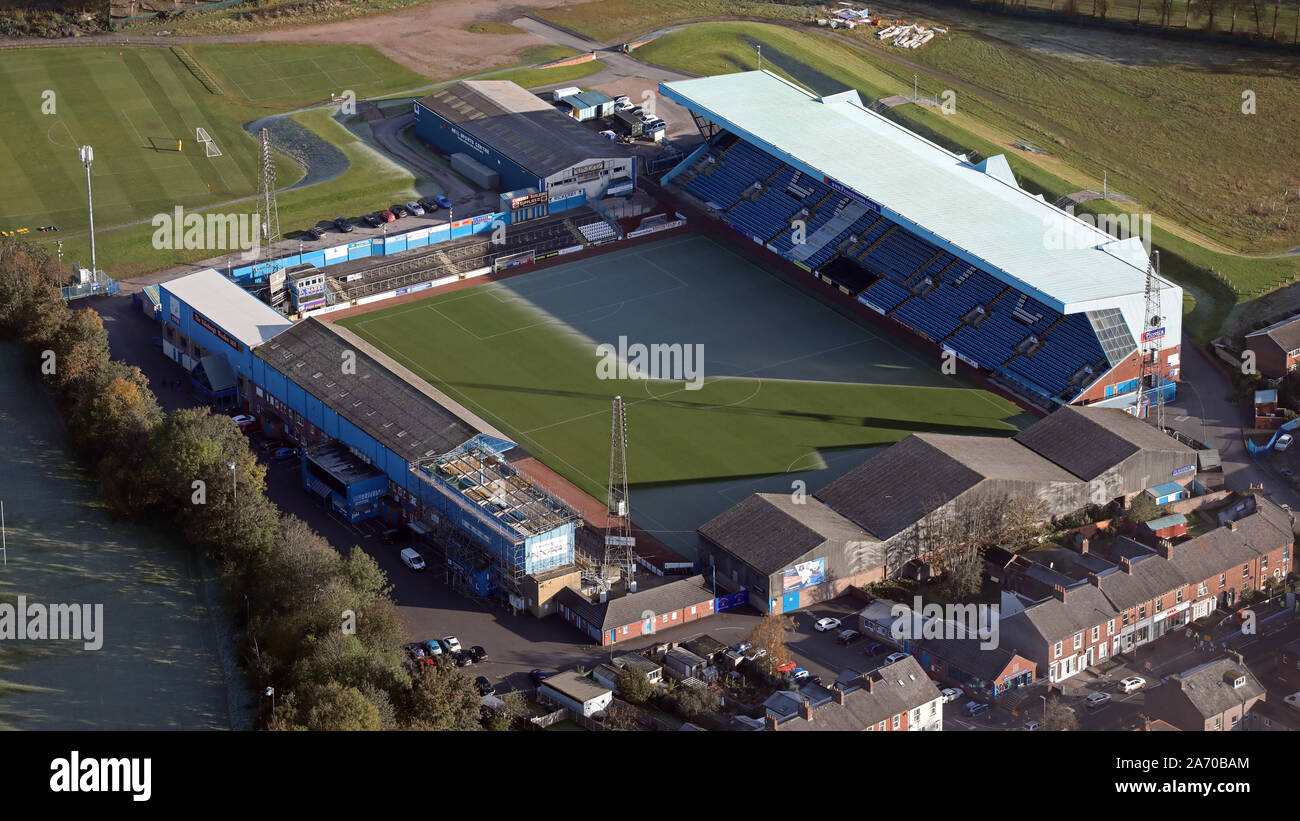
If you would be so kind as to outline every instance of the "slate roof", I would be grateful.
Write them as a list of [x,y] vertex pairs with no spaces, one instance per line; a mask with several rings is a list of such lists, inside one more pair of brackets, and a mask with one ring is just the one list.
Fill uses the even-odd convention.
[[770,574],[779,572],[795,563],[798,559],[829,541],[875,541],[864,530],[812,497],[806,497],[804,504],[795,504],[790,494],[756,493],[697,528],[699,533],[762,573]]
[[[924,639],[917,642],[918,650],[927,651],[968,673],[978,677],[981,681],[994,682],[1007,670],[1016,654],[1015,650],[1000,642],[998,648],[982,649],[980,638],[970,639]],[[1029,668],[1033,667],[1033,663],[1027,660]]]
[[1115,608],[1101,590],[1086,581],[1067,589],[1067,604],[1053,597],[1031,605],[1023,611],[1002,619],[1000,629],[1003,645],[1027,648],[1039,645],[1043,641],[1054,644],[1115,616]]
[[697,575],[615,598],[603,603],[592,603],[570,586],[557,594],[558,601],[578,614],[585,622],[606,630],[641,622],[645,611],[650,610],[657,614],[664,614],[694,605],[710,606],[714,597],[711,585],[707,584],[703,576]]
[[[861,676],[847,676],[843,673],[832,686],[845,691],[844,704],[838,704],[826,688],[810,684],[794,695],[795,710],[784,717],[778,716],[778,731],[860,731],[901,713],[908,712],[941,697],[939,689],[925,673],[915,658],[909,657],[872,672],[873,686],[869,693],[861,683]],[[813,703],[812,722],[798,716],[797,701],[807,699]],[[922,721],[928,723],[930,716],[922,715]],[[787,699],[794,694],[786,692]]]
[[1279,348],[1286,352],[1300,348],[1300,316],[1293,316],[1246,335],[1247,338],[1262,335],[1268,337],[1277,344]]
[[1099,587],[1117,611],[1124,611],[1168,593],[1186,583],[1184,575],[1177,566],[1158,555],[1151,554],[1130,563],[1131,573],[1125,573],[1122,568],[1099,576]]
[[[1207,718],[1218,715],[1251,699],[1264,694],[1265,690],[1258,680],[1245,665],[1238,663],[1235,659],[1221,658],[1168,678],[1165,684],[1175,688],[1203,716]],[[1245,676],[1246,682],[1242,687],[1235,688],[1225,679],[1234,672]]]
[[1013,438],[1083,480],[1090,480],[1142,450],[1165,452],[1186,452],[1189,466],[1196,464],[1195,451],[1145,422],[1119,409],[1064,406],[1017,434]]

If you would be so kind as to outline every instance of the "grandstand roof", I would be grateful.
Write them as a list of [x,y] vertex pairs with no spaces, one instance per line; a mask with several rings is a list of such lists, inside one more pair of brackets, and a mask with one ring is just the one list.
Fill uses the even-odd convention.
[[[481,432],[504,439],[503,434],[346,329],[309,317],[255,350],[254,354],[409,463],[449,452]],[[356,353],[355,375],[340,374],[340,364],[348,351]]]
[[1012,284],[1067,313],[1091,307],[1091,301],[1144,293],[1146,254],[1134,237],[1123,242],[1002,179],[1004,163],[985,162],[984,170],[865,107],[855,90],[819,98],[793,83],[765,71],[753,71],[664,83],[659,87],[667,97],[797,166],[804,165],[879,203],[889,216],[945,247],[1002,275]]
[[1185,452],[1191,465],[1196,465],[1195,452],[1189,447],[1165,434],[1150,424],[1119,409],[1065,406],[1015,435],[1015,440],[1083,480],[1091,480],[1140,451]]
[[460,81],[436,91],[418,101],[420,105],[489,145],[502,155],[539,177],[545,177],[592,159],[627,157],[627,152],[557,110],[552,106],[511,81]]
[[815,499],[806,499],[798,505],[790,494],[756,493],[697,528],[699,533],[729,552],[741,558],[756,570],[770,575],[784,570],[804,555],[830,541],[864,541],[870,538],[861,528]]
[[291,327],[293,322],[242,288],[217,270],[209,268],[161,283],[160,288],[174,295],[251,349]]

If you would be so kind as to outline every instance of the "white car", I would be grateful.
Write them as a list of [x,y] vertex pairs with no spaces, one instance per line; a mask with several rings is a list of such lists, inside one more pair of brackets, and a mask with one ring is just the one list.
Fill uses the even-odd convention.
[[890,665],[909,657],[907,653],[895,652],[886,657],[883,667],[884,666]]
[[418,571],[425,569],[425,563],[421,555],[415,550],[411,548],[405,548],[401,550],[400,556],[402,561],[408,568]]
[[1300,710],[1300,692],[1296,692],[1284,697],[1283,702],[1293,709]]
[[1278,451],[1286,451],[1294,439],[1293,435],[1289,434],[1282,434],[1277,440],[1273,448]]
[[943,699],[943,703],[951,703],[960,699],[964,694],[960,688],[944,688],[941,692]]
[[441,638],[440,642],[443,646],[446,652],[450,654],[455,654],[461,652],[461,646],[459,640],[453,636],[449,636]]
[[1119,683],[1119,691],[1125,694],[1131,693],[1145,686],[1146,682],[1143,677],[1133,676],[1122,679]]
[[841,619],[827,617],[818,620],[815,624],[816,631],[823,632],[839,628],[841,625]]
[[254,416],[247,414],[239,414],[231,417],[235,424],[242,428],[252,424],[257,420]]
[[1040,722],[1035,720],[1026,721],[1022,728],[1025,731],[1036,731],[1041,730],[1042,726]]

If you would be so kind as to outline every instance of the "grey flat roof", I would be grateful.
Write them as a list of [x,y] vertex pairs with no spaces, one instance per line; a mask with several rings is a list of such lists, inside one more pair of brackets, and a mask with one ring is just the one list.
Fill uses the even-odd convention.
[[504,156],[539,177],[546,177],[573,166],[592,160],[627,158],[627,153],[513,82],[505,81],[462,81],[438,90],[418,101],[420,105],[489,145]]

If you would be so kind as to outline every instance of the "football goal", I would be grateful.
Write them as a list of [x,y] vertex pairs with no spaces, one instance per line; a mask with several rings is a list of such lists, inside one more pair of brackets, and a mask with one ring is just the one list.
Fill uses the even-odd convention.
[[196,140],[204,147],[206,156],[210,158],[223,156],[220,149],[204,128],[196,128]]

